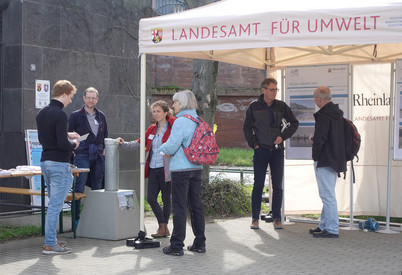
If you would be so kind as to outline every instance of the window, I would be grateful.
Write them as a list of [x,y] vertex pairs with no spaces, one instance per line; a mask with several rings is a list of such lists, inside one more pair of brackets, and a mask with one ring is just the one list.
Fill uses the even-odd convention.
[[163,15],[167,14],[180,12],[188,9],[184,1],[182,0],[155,0],[155,8],[154,8],[157,12],[158,14]]

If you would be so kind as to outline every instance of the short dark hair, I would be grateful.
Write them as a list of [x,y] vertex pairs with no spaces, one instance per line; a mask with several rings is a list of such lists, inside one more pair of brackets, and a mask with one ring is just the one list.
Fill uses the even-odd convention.
[[261,84],[261,89],[264,88],[265,88],[271,83],[275,83],[273,84],[277,85],[277,80],[273,78],[267,78],[263,80]]

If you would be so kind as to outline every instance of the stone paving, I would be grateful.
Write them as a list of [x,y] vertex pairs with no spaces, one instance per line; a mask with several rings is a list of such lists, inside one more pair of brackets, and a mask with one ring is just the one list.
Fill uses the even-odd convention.
[[[206,224],[207,254],[198,254],[185,250],[184,256],[178,257],[162,254],[162,248],[170,243],[168,238],[161,239],[161,247],[149,249],[135,249],[126,246],[126,240],[113,241],[85,238],[72,239],[72,232],[59,235],[59,239],[65,240],[73,250],[72,254],[54,256],[42,255],[43,238],[39,237],[22,240],[11,241],[0,245],[0,274],[176,274],[325,274],[402,274],[402,234],[382,234],[357,230],[341,230],[339,239],[315,239],[307,231],[316,225],[305,223],[286,224],[283,230],[274,230],[271,223],[260,222],[260,230],[249,230],[250,218],[227,219]],[[148,232],[153,233],[157,227],[156,219],[148,216],[145,223]],[[193,234],[188,224],[186,246],[192,243]],[[168,228],[173,229],[171,223]]]

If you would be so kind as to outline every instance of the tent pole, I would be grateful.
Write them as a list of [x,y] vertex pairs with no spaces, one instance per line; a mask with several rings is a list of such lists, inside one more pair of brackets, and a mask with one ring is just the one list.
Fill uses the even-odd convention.
[[390,99],[389,122],[389,133],[388,156],[388,161],[387,184],[387,192],[386,215],[386,229],[377,231],[380,233],[394,234],[399,232],[390,229],[390,211],[391,189],[391,172],[392,168],[393,146],[393,103],[394,80],[395,70],[395,63],[391,63],[391,74],[390,95]]
[[160,242],[154,240],[146,237],[145,227],[144,222],[144,202],[145,194],[144,196],[145,184],[145,140],[146,106],[146,54],[141,54],[141,65],[140,73],[141,71],[140,94],[140,153],[140,230],[137,237],[134,241],[134,249],[153,248],[160,247]]
[[[357,230],[360,228],[354,227],[354,188],[353,177],[353,173],[351,172],[349,178],[350,176],[350,212],[349,217],[350,215],[349,224],[349,228],[344,228],[342,229]],[[353,120],[353,70],[353,66],[350,65],[349,68],[349,82],[348,80],[349,85],[348,96],[349,100],[348,109],[349,113],[348,117],[352,122]],[[351,171],[351,169],[348,170]]]
[[145,172],[145,116],[146,110],[145,112],[146,106],[146,54],[141,54],[141,72],[140,95],[140,140],[142,141],[140,144],[140,230],[145,232],[144,217],[144,202]]

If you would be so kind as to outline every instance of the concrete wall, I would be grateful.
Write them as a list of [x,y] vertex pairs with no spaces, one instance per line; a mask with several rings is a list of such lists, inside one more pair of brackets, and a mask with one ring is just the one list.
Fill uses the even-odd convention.
[[[65,111],[69,115],[72,111],[81,107],[83,91],[90,86],[96,87],[100,93],[99,108],[106,114],[110,137],[121,136],[128,140],[139,137],[139,122],[140,66],[138,56],[138,23],[140,18],[152,16],[151,1],[105,0],[84,0],[80,1],[64,0],[11,0],[10,5],[2,13],[1,79],[0,96],[1,111],[0,138],[0,168],[9,169],[27,163],[25,148],[24,129],[36,129],[35,117],[39,110],[35,108],[35,79],[49,80],[52,86],[58,79],[69,79],[78,89],[73,101]],[[139,190],[139,153],[122,152],[120,162],[121,166],[120,187]],[[1,186],[29,187],[26,179],[8,179],[0,181]],[[0,200],[13,201],[17,200],[30,202],[28,197],[0,194]]]

